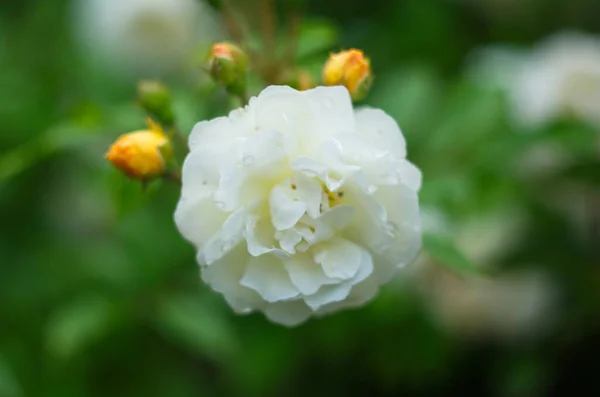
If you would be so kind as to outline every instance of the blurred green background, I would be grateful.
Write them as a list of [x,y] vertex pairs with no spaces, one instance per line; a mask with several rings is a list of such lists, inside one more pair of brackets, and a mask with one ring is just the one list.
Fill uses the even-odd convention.
[[[223,114],[230,104],[225,95],[211,84],[194,63],[213,40],[228,37],[218,14],[204,3],[196,16],[183,6],[164,22],[170,0],[22,0],[0,2],[0,397],[41,396],[241,396],[330,395],[417,396],[563,396],[585,386],[588,396],[599,392],[600,316],[600,172],[597,128],[572,118],[556,119],[530,134],[511,122],[506,94],[496,87],[477,84],[464,73],[470,51],[495,42],[527,47],[563,28],[599,32],[600,2],[591,0],[315,0],[305,2],[297,62],[317,77],[329,51],[356,46],[370,55],[377,79],[367,104],[383,108],[398,120],[408,141],[409,158],[423,170],[424,182],[421,197],[426,226],[453,241],[466,256],[457,260],[443,242],[438,256],[422,255],[414,266],[401,273],[366,307],[310,321],[294,330],[270,324],[261,314],[235,316],[220,297],[200,283],[193,248],[180,237],[171,218],[179,190],[172,185],[155,183],[145,189],[118,173],[102,158],[108,146],[120,134],[144,127],[144,115],[135,102],[136,83],[140,78],[159,77],[172,87],[178,123],[187,133],[196,121]],[[523,163],[538,148],[557,147],[569,163],[532,170]],[[487,276],[457,276],[446,270],[445,259],[454,264],[466,259],[489,271]],[[145,1],[158,4],[129,28],[131,10]],[[252,16],[259,10],[253,1],[237,0],[238,11]],[[302,4],[290,1],[280,5],[280,26],[283,31],[286,10]],[[195,31],[190,44],[184,27]]]

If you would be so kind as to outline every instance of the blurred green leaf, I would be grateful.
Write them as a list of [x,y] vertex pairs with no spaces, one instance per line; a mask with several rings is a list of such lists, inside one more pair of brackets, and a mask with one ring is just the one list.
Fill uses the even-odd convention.
[[438,151],[461,150],[470,149],[496,133],[501,133],[505,128],[506,101],[502,92],[482,89],[466,84],[458,84],[450,94],[445,112],[440,118],[440,124],[433,134],[430,149]]
[[122,310],[118,302],[111,302],[108,298],[100,296],[87,296],[79,299],[58,309],[49,320],[46,331],[46,343],[48,350],[57,357],[65,359],[71,358],[107,334],[116,323],[120,316]]
[[5,397],[20,397],[24,395],[22,388],[18,380],[11,369],[8,363],[1,355],[0,357],[0,396]]
[[[369,103],[384,110],[397,120],[411,146],[411,155],[415,144],[420,144],[428,139],[431,123],[435,122],[442,96],[441,82],[434,72],[424,65],[413,65],[381,76],[377,76],[373,86],[373,92],[368,99]],[[422,109],[427,109],[428,117],[423,117]]]
[[[297,60],[321,54],[333,49],[339,41],[339,34],[337,29],[334,24],[326,20],[311,20],[303,23],[300,34],[297,46]],[[322,62],[325,63],[325,57]]]
[[215,361],[224,362],[231,360],[238,350],[239,342],[235,334],[232,324],[216,307],[212,306],[212,301],[197,295],[174,295],[166,298],[160,302],[156,319],[157,325],[164,335],[174,342],[187,348],[203,356],[207,356]]
[[56,126],[39,135],[33,140],[9,151],[0,156],[0,183],[5,182],[16,176],[20,173],[33,166],[38,162],[59,151],[81,144],[93,141],[99,137],[99,131],[86,129],[71,123],[66,123]]
[[426,252],[436,259],[449,270],[460,275],[470,275],[479,274],[480,272],[475,265],[471,262],[457,249],[455,245],[449,237],[443,235],[431,234],[423,234],[423,247]]
[[600,188],[600,161],[596,160],[591,160],[591,161],[574,164],[567,168],[563,173],[563,177],[568,179],[581,182],[586,183],[597,188]]

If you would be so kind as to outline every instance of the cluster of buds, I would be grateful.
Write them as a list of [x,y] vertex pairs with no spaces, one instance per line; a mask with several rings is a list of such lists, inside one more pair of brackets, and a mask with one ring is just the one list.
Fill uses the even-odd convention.
[[[164,85],[156,81],[142,81],[138,87],[139,103],[149,116],[148,129],[131,132],[118,138],[110,148],[106,157],[114,166],[130,178],[146,182],[157,177],[166,176],[168,165],[172,157],[172,148],[170,137],[164,132],[164,128],[174,128],[174,117],[170,92]],[[369,59],[360,50],[352,49],[330,55],[323,69],[323,84],[327,86],[341,85],[347,88],[353,100],[361,100],[367,95],[373,80]],[[212,78],[221,85],[232,95],[246,98],[249,59],[245,52],[236,45],[226,42],[213,44],[206,60],[205,68]],[[306,70],[295,68],[282,74],[282,82],[299,90],[306,90],[317,86],[312,77]]]
[[361,50],[353,49],[335,54],[331,54],[323,70],[323,79],[324,85],[329,86],[341,85],[346,87],[354,100],[360,100],[364,98],[369,91],[373,81],[374,77],[371,71],[370,61]]
[[174,116],[172,108],[172,102],[170,93],[166,87],[157,81],[142,81],[138,87],[139,103],[149,116],[147,120],[147,128],[122,135],[111,145],[105,157],[113,166],[130,178],[144,182],[166,175],[168,166],[173,156],[173,151],[170,137],[166,134],[163,125],[171,129],[174,124]]

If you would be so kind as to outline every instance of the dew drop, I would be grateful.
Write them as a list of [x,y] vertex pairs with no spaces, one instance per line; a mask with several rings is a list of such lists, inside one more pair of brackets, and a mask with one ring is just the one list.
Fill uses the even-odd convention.
[[397,225],[393,222],[387,222],[384,227],[387,232],[391,235],[395,236],[397,235],[399,230]]

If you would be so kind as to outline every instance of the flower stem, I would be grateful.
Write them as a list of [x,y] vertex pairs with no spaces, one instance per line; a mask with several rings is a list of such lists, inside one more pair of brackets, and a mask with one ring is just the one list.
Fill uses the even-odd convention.
[[182,184],[181,175],[179,171],[170,171],[172,172],[165,173],[162,178],[166,181],[171,182],[179,186],[183,185]]
[[242,107],[247,105],[249,101],[249,97],[247,91],[245,91],[237,97],[240,99],[241,105]]

